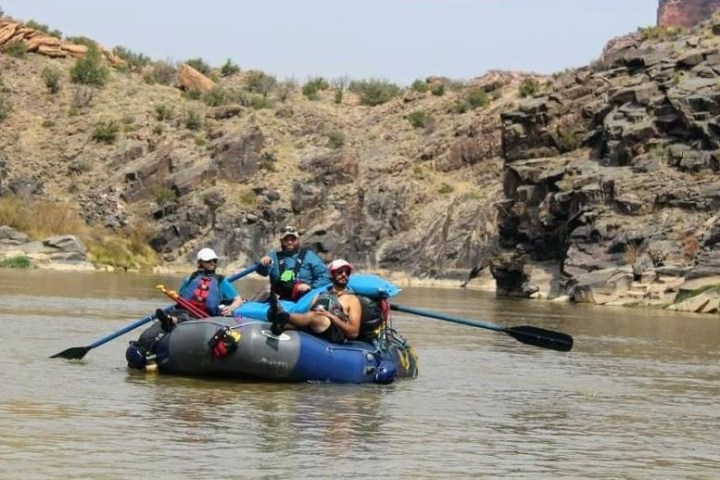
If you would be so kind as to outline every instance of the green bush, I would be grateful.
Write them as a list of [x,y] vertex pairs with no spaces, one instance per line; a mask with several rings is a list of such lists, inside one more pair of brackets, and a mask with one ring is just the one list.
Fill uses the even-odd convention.
[[74,83],[86,85],[101,86],[105,84],[109,74],[107,67],[103,64],[103,60],[100,52],[97,47],[88,47],[88,51],[84,57],[77,59],[70,71],[71,79]]
[[400,89],[396,84],[383,80],[372,79],[366,80],[354,81],[350,83],[349,90],[358,94],[361,105],[375,106],[385,103],[399,95]]
[[126,69],[132,72],[138,72],[151,63],[151,58],[140,53],[136,53],[122,46],[117,46],[113,49],[113,53],[124,61]]
[[92,139],[98,142],[110,144],[114,143],[117,138],[120,128],[119,123],[113,120],[101,121],[96,124],[92,135]]
[[15,39],[8,42],[3,46],[2,52],[7,55],[16,58],[24,58],[27,53],[27,47],[24,41]]
[[0,260],[0,267],[6,268],[10,268],[27,269],[32,267],[31,260],[26,256],[22,255],[18,256],[7,257]]
[[79,45],[83,45],[87,47],[89,52],[90,49],[95,49],[99,51],[99,47],[96,41],[92,39],[85,36],[75,36],[73,37],[68,37],[65,39],[67,42]]
[[325,79],[321,77],[317,77],[310,80],[303,85],[302,92],[308,99],[313,100],[317,100],[319,91],[326,90],[329,88],[329,83]]
[[329,141],[330,147],[334,149],[339,149],[344,145],[345,141],[345,137],[344,133],[338,130],[334,130],[327,133],[326,135]]
[[204,75],[209,75],[211,71],[210,65],[206,63],[203,59],[198,57],[198,58],[189,59],[185,63]]
[[48,89],[51,94],[57,94],[60,90],[60,71],[52,67],[46,67],[41,71],[41,76],[45,85]]
[[163,121],[172,119],[173,115],[173,108],[165,104],[160,104],[155,107],[155,118],[159,121]]
[[532,96],[539,92],[540,88],[539,82],[534,78],[525,78],[521,83],[518,88],[519,95],[524,98],[525,97]]
[[201,95],[201,100],[207,105],[213,107],[217,107],[225,104],[230,101],[230,96],[228,92],[224,89],[216,86],[209,90],[205,92]]
[[221,67],[221,76],[225,77],[233,75],[240,72],[240,67],[236,64],[230,59],[228,59],[225,64]]
[[177,68],[168,62],[159,61],[154,63],[151,71],[144,75],[144,81],[148,84],[153,84],[157,83],[163,85],[171,85],[175,83],[177,74]]
[[411,124],[415,128],[426,128],[430,124],[431,120],[431,115],[427,112],[422,110],[418,110],[411,113],[407,117]]
[[13,108],[12,103],[6,94],[0,91],[0,122],[4,121],[11,113]]
[[186,128],[193,131],[198,130],[202,127],[202,119],[199,113],[195,110],[190,110],[185,113],[184,123]]
[[436,83],[431,86],[430,89],[431,94],[435,96],[443,96],[445,93],[445,84],[443,83]]
[[651,26],[647,27],[641,27],[636,31],[639,33],[642,40],[672,40],[678,38],[684,31],[683,27],[661,26]]
[[262,94],[265,97],[277,84],[277,78],[260,71],[248,71],[244,80],[245,86],[250,92]]
[[421,79],[416,79],[412,84],[410,88],[414,91],[422,93],[427,92],[429,87],[426,81]]

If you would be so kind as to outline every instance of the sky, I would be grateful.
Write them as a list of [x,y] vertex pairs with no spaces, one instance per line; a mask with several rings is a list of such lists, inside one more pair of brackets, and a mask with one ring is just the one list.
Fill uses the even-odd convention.
[[612,38],[656,23],[657,0],[354,0],[192,0],[0,0],[0,6],[9,16],[26,21],[31,19],[63,32],[63,36],[88,36],[108,48],[122,46],[157,60],[180,61],[198,57],[213,66],[220,66],[229,58],[243,69],[257,69],[284,79],[303,81],[316,75],[331,79],[345,76],[355,79],[382,79],[406,85],[417,79],[435,75],[460,80],[468,80],[494,69],[549,73],[588,64],[599,56],[605,43]]

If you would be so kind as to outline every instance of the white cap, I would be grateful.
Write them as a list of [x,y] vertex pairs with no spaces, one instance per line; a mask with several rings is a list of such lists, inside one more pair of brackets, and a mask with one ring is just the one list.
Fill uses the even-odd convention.
[[200,261],[208,261],[217,260],[218,258],[217,254],[216,253],[213,249],[209,248],[203,248],[198,252],[197,256],[197,260]]
[[337,259],[332,261],[329,265],[329,271],[332,272],[342,268],[345,267],[349,268],[351,272],[353,269],[353,267],[350,263],[343,259]]

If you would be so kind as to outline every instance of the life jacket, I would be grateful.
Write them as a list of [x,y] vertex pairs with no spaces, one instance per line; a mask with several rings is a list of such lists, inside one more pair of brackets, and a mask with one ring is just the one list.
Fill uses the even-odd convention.
[[[361,315],[359,331],[356,340],[371,341],[377,337],[380,331],[387,321],[390,309],[388,300],[386,298],[374,299],[363,295],[359,295],[348,288],[347,293],[351,293],[357,296],[361,305]],[[311,309],[314,310],[322,308],[341,318],[347,318],[339,301],[339,296],[330,288],[326,291],[320,293],[314,303]]]
[[224,280],[224,276],[199,270],[190,275],[190,280],[186,286],[180,290],[179,295],[183,298],[191,302],[198,307],[203,309],[211,315],[216,317],[220,313],[218,307],[223,299],[220,289],[220,283]]
[[389,302],[387,298],[381,298],[375,299],[362,295],[355,294],[360,299],[361,309],[361,318],[360,327],[357,340],[370,341],[376,338],[384,325],[386,325],[389,316],[390,308]]
[[289,269],[286,262],[287,258],[293,255],[287,255],[281,252],[277,253],[278,261],[278,278],[272,282],[272,290],[282,299],[295,301],[299,298],[300,294],[297,290],[297,286],[302,282],[297,278],[308,250],[307,248],[301,248],[295,260],[293,268]]

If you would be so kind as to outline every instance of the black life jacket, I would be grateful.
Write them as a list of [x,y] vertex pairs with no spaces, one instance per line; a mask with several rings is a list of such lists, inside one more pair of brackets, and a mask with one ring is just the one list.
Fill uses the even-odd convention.
[[272,283],[272,289],[282,299],[295,301],[299,296],[295,290],[295,286],[302,282],[297,278],[308,250],[307,248],[301,248],[297,257],[296,257],[294,266],[292,270],[292,279],[285,281],[281,281],[284,272],[288,270],[286,260],[290,255],[286,255],[281,252],[277,252],[278,262],[278,278]]
[[382,327],[386,324],[390,310],[388,300],[384,298],[376,299],[361,295],[355,295],[360,299],[361,309],[361,318],[360,327],[357,340],[370,341],[377,338],[378,334]]

